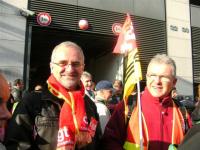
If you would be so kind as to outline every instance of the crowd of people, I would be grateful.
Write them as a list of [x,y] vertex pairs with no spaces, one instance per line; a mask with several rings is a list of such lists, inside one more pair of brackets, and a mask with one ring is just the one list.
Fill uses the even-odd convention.
[[[4,76],[0,73],[0,149],[5,150],[99,150],[97,149],[106,150],[141,150],[174,150],[178,149],[191,150],[197,150],[200,146],[198,142],[200,126],[199,127],[200,117],[200,104],[190,116],[187,112],[181,105],[174,100],[177,95],[175,92],[177,79],[176,74],[176,65],[173,59],[164,54],[158,54],[151,59],[148,66],[146,76],[146,86],[141,93],[134,91],[126,103],[123,99],[123,82],[119,80],[110,81],[106,80],[101,80],[95,84],[92,76],[89,72],[85,71],[85,59],[82,48],[71,41],[67,41],[59,44],[53,49],[50,62],[50,74],[45,85],[36,85],[34,91],[23,94],[23,80],[17,78],[13,83],[13,88],[9,83]],[[129,105],[128,116],[125,112],[125,106]],[[140,100],[141,106],[139,105],[138,100]]]

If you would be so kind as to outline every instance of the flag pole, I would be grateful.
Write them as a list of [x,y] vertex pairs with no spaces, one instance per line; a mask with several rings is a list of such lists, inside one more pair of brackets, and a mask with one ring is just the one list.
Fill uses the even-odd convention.
[[137,96],[138,101],[139,113],[138,112],[139,118],[138,116],[139,120],[139,127],[140,141],[140,150],[143,150],[143,139],[142,124],[142,116],[141,105],[140,90],[140,84],[138,80],[137,85],[137,89],[138,93]]
[[[140,150],[143,150],[143,138],[142,123],[142,112],[141,107],[142,109],[141,104],[141,98],[140,94],[141,96],[140,91],[140,80],[138,74],[137,77],[137,90],[138,94],[137,92],[138,107],[139,111],[138,109],[138,113],[139,117],[138,115],[139,127],[139,135],[140,139],[139,137],[140,141]],[[135,63],[136,63],[134,58],[134,66],[136,66]]]
[[137,95],[138,104],[137,104],[139,108],[138,112],[139,130],[139,142],[138,139],[136,145],[140,145],[140,150],[143,150],[144,145],[143,144],[142,117],[141,105],[140,90],[140,84],[139,82],[142,78],[141,68],[139,60],[139,58],[136,41],[136,37],[134,32],[134,28],[132,23],[130,15],[127,12],[127,16],[118,39],[117,43],[113,51],[113,53],[124,54],[128,59],[127,58],[126,70],[125,79],[124,92],[123,96],[125,103],[125,123],[128,113],[128,107],[126,104],[128,98],[133,91],[132,91],[134,88],[136,83],[137,83],[137,87],[138,97]]

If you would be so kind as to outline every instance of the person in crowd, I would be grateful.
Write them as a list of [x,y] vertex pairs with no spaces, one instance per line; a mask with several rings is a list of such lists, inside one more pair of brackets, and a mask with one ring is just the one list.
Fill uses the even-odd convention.
[[9,90],[12,91],[12,84],[9,80],[8,82]]
[[12,91],[13,92],[11,92],[14,98],[14,101],[17,102],[21,101],[22,99],[23,89],[24,85],[22,79],[17,79],[15,80],[14,81]]
[[197,93],[195,99],[195,106],[197,106],[199,104],[200,100],[200,84],[198,84],[197,89]]
[[14,99],[14,102],[12,108],[12,113],[13,113],[18,104],[22,99],[24,93],[23,92],[24,85],[22,79],[16,79],[15,81],[14,79],[13,86],[11,93]]
[[11,115],[11,114],[7,108],[7,104],[6,104],[10,96],[10,92],[7,80],[5,78],[1,73],[0,75],[0,150],[5,150],[5,148],[3,144],[4,141],[5,131],[7,125],[7,121],[10,119]]
[[95,98],[97,109],[100,119],[101,128],[102,134],[104,131],[105,127],[107,123],[110,118],[110,112],[107,106],[108,101],[109,101],[113,94],[113,90],[114,90],[111,82],[106,80],[102,80],[98,82],[95,89],[96,89],[96,93]]
[[[197,102],[194,109],[191,114],[191,119],[192,117],[193,124],[199,124],[200,122],[200,103],[198,102]],[[193,129],[192,128],[192,130],[193,130]]]
[[186,107],[184,108],[188,110],[187,111],[191,116],[191,114],[195,108],[195,102],[190,98],[192,97],[181,95],[179,95],[177,90],[176,87],[174,87],[171,92],[171,95],[174,101],[175,102],[180,104],[177,104]]
[[7,107],[10,112],[12,112],[12,110],[15,100],[14,102],[14,98],[11,92],[12,92],[12,83],[8,81],[8,84],[10,92],[10,96],[7,102]]
[[76,44],[69,41],[61,43],[54,48],[51,57],[50,68],[51,74],[47,80],[47,84],[43,88],[42,93],[32,92],[24,97],[21,103],[19,103],[9,123],[5,143],[7,150],[24,150],[26,149],[43,150],[96,150],[98,146],[98,141],[101,136],[101,132],[97,110],[94,102],[85,98],[84,87],[80,79],[84,69],[84,55],[82,49]]
[[120,102],[111,117],[105,129],[104,134],[102,138],[101,145],[103,150],[105,149],[107,150],[111,149],[120,150],[140,149],[141,147],[146,150],[164,150],[173,149],[182,141],[188,125],[191,126],[191,120],[187,114],[187,119],[185,122],[182,112],[172,99],[171,95],[171,91],[175,86],[177,81],[176,74],[176,67],[175,62],[171,58],[164,54],[158,54],[152,58],[149,64],[147,69],[146,80],[146,86],[144,90],[140,95],[141,99],[142,119],[142,130],[143,140],[144,141],[140,142],[140,136],[139,132],[140,127],[138,122],[139,118],[139,108],[138,104],[134,107],[132,112],[130,118],[126,118],[124,111],[124,101]]
[[115,88],[115,92],[113,94],[112,98],[108,103],[108,107],[111,113],[112,114],[116,106],[116,104],[118,104],[123,98],[123,84],[121,80],[116,79],[115,81],[114,79],[113,86],[114,90]]
[[89,99],[93,99],[91,100],[95,101],[94,98],[95,97],[94,93],[92,89],[92,76],[89,72],[85,71],[84,71],[81,77],[81,80],[84,86],[85,90],[85,94],[91,98]]
[[96,85],[96,84],[93,80],[92,83],[91,89],[94,93]]
[[114,94],[113,95],[113,104],[117,104],[122,100],[123,94],[123,84],[121,80],[116,79],[113,83],[113,87],[115,90]]
[[200,141],[199,143],[200,135],[200,105],[198,104],[194,110],[191,115],[193,121],[193,125],[189,130],[185,136],[182,142],[178,148],[178,150],[199,150],[200,146]]
[[178,93],[176,87],[174,87],[171,92],[171,94],[172,98],[176,99],[178,95]]
[[37,84],[34,89],[34,92],[42,92],[43,87],[41,86],[43,85]]

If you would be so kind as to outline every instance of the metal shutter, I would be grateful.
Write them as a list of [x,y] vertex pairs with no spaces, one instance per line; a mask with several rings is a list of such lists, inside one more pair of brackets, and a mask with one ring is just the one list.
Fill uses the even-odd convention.
[[192,27],[192,42],[193,58],[193,73],[194,83],[200,83],[200,28],[198,27]]
[[[89,32],[87,33],[97,34],[110,35],[114,36],[112,32],[112,24],[117,22],[123,24],[126,16],[126,14],[108,11],[91,8],[83,7],[74,5],[64,4],[53,2],[41,0],[29,0],[29,9],[36,12],[36,14],[40,12],[47,12],[51,14],[52,18],[52,22],[49,28],[57,28],[66,30],[79,31],[77,26],[79,19],[83,18],[87,18],[91,27],[89,30],[82,32]],[[155,54],[159,53],[163,53],[167,54],[166,28],[166,22],[164,21],[132,15],[132,20],[134,25],[138,48],[142,67],[143,77],[144,79],[146,73],[147,65],[149,61]],[[28,24],[32,26],[38,26],[37,22],[35,17],[28,19]]]

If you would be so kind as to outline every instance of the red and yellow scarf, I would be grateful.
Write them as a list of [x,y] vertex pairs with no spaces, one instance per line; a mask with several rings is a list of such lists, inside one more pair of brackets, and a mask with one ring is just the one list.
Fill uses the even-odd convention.
[[53,75],[51,75],[47,81],[49,91],[55,96],[59,98],[64,100],[64,103],[62,107],[60,112],[59,123],[58,139],[57,144],[57,150],[71,150],[75,149],[76,144],[79,148],[84,146],[91,142],[92,138],[94,135],[95,130],[93,127],[92,130],[89,124],[88,126],[88,120],[86,114],[84,101],[83,96],[84,98],[84,87],[82,83],[81,82],[81,86],[80,90],[74,91],[68,91],[58,82],[57,81]]
[[[138,119],[139,115],[138,114],[139,109],[138,104],[134,109],[130,118],[127,129],[127,137],[124,145],[124,149],[129,150],[140,150],[139,124]],[[183,128],[184,120],[180,111],[175,105],[174,101],[173,104],[172,109],[173,113],[172,116],[173,118],[171,138],[171,144],[174,145],[179,145],[182,140],[184,136],[184,130]],[[148,150],[149,144],[149,140],[148,129],[147,124],[145,120],[144,114],[142,112],[142,120],[143,138],[143,148],[144,150]],[[147,101],[149,97],[146,97]],[[149,109],[151,109],[150,107]]]

